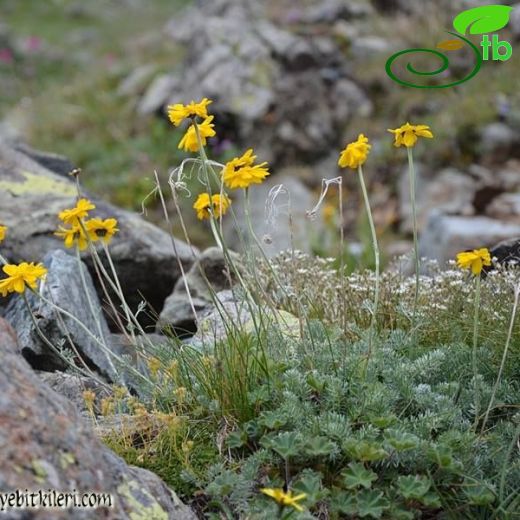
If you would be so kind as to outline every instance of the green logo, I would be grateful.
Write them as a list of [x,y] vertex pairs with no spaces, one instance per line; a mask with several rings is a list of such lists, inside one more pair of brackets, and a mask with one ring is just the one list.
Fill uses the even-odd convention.
[[[447,32],[456,38],[438,43],[437,49],[416,48],[404,50],[396,53],[389,58],[386,64],[386,72],[391,79],[404,86],[416,88],[447,88],[462,84],[475,76],[479,71],[483,62],[491,59],[495,61],[506,61],[511,58],[513,51],[511,44],[507,41],[500,40],[498,34],[493,34],[491,38],[489,34],[504,28],[508,23],[512,7],[500,5],[488,5],[467,10],[462,12],[454,18],[453,26],[457,32]],[[440,60],[440,66],[431,71],[419,71],[408,61],[405,68],[412,75],[429,78],[444,73],[449,67],[449,59],[446,53],[458,50],[466,46],[472,50],[475,62],[473,69],[463,78],[447,84],[427,85],[419,84],[401,79],[396,74],[393,69],[398,59],[406,55],[416,54],[420,53],[433,55]],[[468,39],[465,35],[483,35],[480,45],[482,50]]]

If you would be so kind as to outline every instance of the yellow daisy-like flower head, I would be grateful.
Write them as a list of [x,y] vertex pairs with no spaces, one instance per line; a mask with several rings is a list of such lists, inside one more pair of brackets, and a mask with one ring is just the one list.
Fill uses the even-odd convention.
[[[177,147],[186,151],[196,152],[200,149],[194,124],[192,124],[188,129]],[[216,134],[212,121],[215,116],[208,116],[201,124],[197,124],[202,145],[205,146],[207,137],[214,137]]]
[[211,197],[208,193],[201,193],[198,197],[193,206],[197,213],[198,220],[209,219],[212,215],[217,219],[226,213],[231,203],[230,199],[224,194],[221,198],[220,194],[216,194]]
[[17,265],[11,264],[3,265],[2,271],[9,276],[1,280],[0,281],[0,293],[4,298],[9,293],[16,292],[20,294],[24,292],[26,287],[29,286],[32,290],[36,289],[36,284],[37,280],[44,277],[47,273],[47,269],[41,263],[37,264],[23,262]]
[[274,499],[279,505],[292,507],[296,510],[302,512],[304,509],[298,502],[306,498],[307,495],[304,493],[298,494],[300,495],[293,496],[291,491],[285,491],[281,488],[263,488],[259,490],[264,494]]
[[412,125],[407,122],[406,124],[396,129],[388,129],[388,131],[394,134],[395,138],[394,146],[397,147],[404,146],[408,148],[414,147],[419,137],[430,138],[434,137],[428,125]]
[[349,143],[341,153],[338,161],[338,165],[343,168],[349,168],[356,169],[364,164],[367,158],[371,148],[368,138],[363,135],[365,134],[359,134],[358,138],[355,142]]
[[203,98],[200,102],[196,103],[192,100],[190,104],[184,105],[179,103],[167,106],[168,117],[175,126],[179,126],[184,119],[197,116],[205,120],[208,117],[207,106],[213,102],[207,98]]
[[71,225],[75,225],[79,219],[83,218],[88,216],[88,212],[96,207],[92,202],[87,199],[83,198],[79,199],[75,207],[70,209],[67,209],[59,213],[58,217],[66,224]]
[[470,269],[475,276],[479,275],[482,271],[484,266],[492,266],[490,253],[487,248],[481,248],[481,249],[465,252],[458,253],[456,258],[458,267],[465,269]]
[[85,222],[85,228],[89,236],[92,241],[103,240],[107,244],[111,241],[112,237],[120,230],[117,227],[118,221],[114,218],[103,219],[97,218],[93,218]]
[[5,239],[7,228],[6,226],[0,225],[0,242],[1,242]]
[[263,182],[266,176],[270,175],[266,162],[256,165],[253,164],[257,157],[253,154],[253,150],[249,149],[240,157],[236,157],[227,163],[224,167],[222,172],[224,183],[229,189],[246,188],[253,184],[259,184]]
[[88,240],[86,235],[82,227],[77,223],[70,228],[66,228],[60,227],[58,231],[53,233],[64,240],[64,244],[66,248],[70,248],[77,245],[81,252],[86,249],[88,245]]

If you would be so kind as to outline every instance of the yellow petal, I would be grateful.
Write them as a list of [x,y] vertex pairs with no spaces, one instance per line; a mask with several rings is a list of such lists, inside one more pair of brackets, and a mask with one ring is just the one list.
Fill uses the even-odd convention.
[[452,40],[445,40],[441,42],[437,45],[437,48],[447,51],[453,51],[461,49],[464,45],[463,41],[458,39],[454,39]]

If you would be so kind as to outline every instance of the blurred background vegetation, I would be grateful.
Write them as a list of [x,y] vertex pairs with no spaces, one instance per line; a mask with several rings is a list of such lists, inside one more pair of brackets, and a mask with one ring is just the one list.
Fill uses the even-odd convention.
[[[190,50],[164,30],[168,21],[182,19],[182,9],[197,3],[186,0],[98,0],[92,3],[73,0],[0,0],[0,120],[3,133],[13,133],[33,147],[64,155],[84,170],[83,181],[87,188],[126,208],[140,210],[142,201],[153,187],[152,178],[155,169],[163,175],[186,156],[176,149],[181,133],[169,123],[162,109],[144,116],[135,109],[153,78],[163,73],[182,76],[186,68],[185,57]],[[426,165],[424,178],[432,179],[441,168],[452,167],[464,171],[476,163],[503,163],[511,157],[520,156],[514,149],[498,159],[486,157],[481,131],[489,123],[504,121],[518,136],[520,127],[520,97],[517,87],[520,68],[517,52],[507,64],[485,63],[480,75],[459,88],[427,90],[396,87],[384,74],[384,64],[393,48],[420,47],[434,48],[450,25],[456,7],[449,2],[423,2],[418,9],[415,1],[344,0],[345,6],[370,4],[370,16],[319,23],[302,30],[306,38],[316,42],[326,34],[342,52],[343,67],[373,105],[371,114],[353,114],[345,120],[344,129],[331,141],[329,163],[312,163],[313,173],[301,177],[316,199],[319,195],[321,178],[337,176],[334,160],[342,144],[364,131],[375,143],[368,174],[377,226],[384,242],[394,243],[401,238],[410,239],[409,229],[404,226],[399,183],[406,162],[404,155],[395,152],[386,129],[398,126],[408,120],[428,124],[434,129],[436,140],[417,150],[418,161]],[[346,175],[346,231],[353,240],[361,234],[360,245],[368,244],[367,223],[360,204],[355,176]],[[309,0],[292,2],[264,0],[270,19],[289,31],[302,32],[300,25],[287,22],[295,12],[316,2]],[[190,215],[190,230],[197,245],[208,244],[207,230]],[[213,156],[223,160],[250,145],[231,139],[231,145],[224,151],[212,150]],[[334,254],[335,243],[325,240],[328,245],[313,244],[319,254]],[[161,214],[151,201],[151,219],[161,224]],[[133,76],[131,94],[122,91],[125,80]],[[370,264],[369,253],[360,256],[360,265]],[[325,225],[325,229],[336,235],[334,226]],[[281,165],[274,161],[271,167],[275,173]],[[191,210],[192,201],[186,200],[183,207]],[[219,122],[224,128],[227,123],[220,113]]]
[[162,35],[161,29],[167,19],[188,2],[184,0],[155,0],[151,2],[135,2],[124,0],[97,0],[93,2],[80,2],[68,0],[1,0],[2,30],[14,37],[24,53],[21,57],[14,51],[10,54],[4,51],[0,64],[0,118],[6,118],[9,125],[19,130],[33,147],[65,155],[84,170],[83,180],[88,188],[107,197],[121,206],[137,209],[152,186],[150,179],[154,169],[161,171],[178,162],[180,155],[177,150],[178,135],[165,119],[155,117],[139,118],[134,114],[136,100],[118,94],[117,90],[123,78],[143,63],[154,63],[154,72],[173,69],[181,57],[182,50]]

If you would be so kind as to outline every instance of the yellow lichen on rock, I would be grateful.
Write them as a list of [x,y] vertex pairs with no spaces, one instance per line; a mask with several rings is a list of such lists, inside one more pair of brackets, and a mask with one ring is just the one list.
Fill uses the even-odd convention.
[[[168,514],[160,505],[157,500],[134,480],[130,480],[121,484],[117,489],[117,491],[121,498],[130,506],[131,510],[129,516],[131,520],[168,520]],[[145,495],[150,505],[145,505],[136,498],[135,494]]]
[[29,194],[42,195],[47,194],[51,194],[63,196],[74,196],[76,192],[74,184],[66,180],[60,180],[58,177],[54,178],[50,176],[39,175],[26,171],[19,171],[18,174],[23,176],[23,180],[19,181],[13,180],[0,180],[0,191],[6,191],[15,196],[19,196]]

